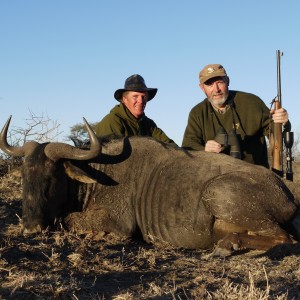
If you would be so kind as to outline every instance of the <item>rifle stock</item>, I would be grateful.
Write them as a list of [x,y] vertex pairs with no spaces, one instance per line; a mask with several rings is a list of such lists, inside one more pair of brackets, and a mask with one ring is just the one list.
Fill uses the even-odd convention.
[[[272,170],[276,173],[282,177],[283,177],[283,155],[282,150],[283,146],[282,143],[283,139],[282,130],[282,124],[280,123],[274,123],[273,128],[273,136],[274,140],[272,155]],[[280,108],[281,108],[281,104],[279,101],[275,101],[274,104],[274,109],[276,110]]]

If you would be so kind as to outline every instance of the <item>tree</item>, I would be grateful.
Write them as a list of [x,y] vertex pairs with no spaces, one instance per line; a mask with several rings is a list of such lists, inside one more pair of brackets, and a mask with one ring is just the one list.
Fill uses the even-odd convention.
[[8,135],[7,139],[9,143],[14,146],[19,146],[25,144],[29,140],[34,140],[41,143],[46,142],[56,141],[58,137],[62,132],[59,129],[60,124],[56,121],[48,117],[48,115],[44,115],[43,113],[39,116],[29,110],[30,116],[25,120],[26,126],[24,127],[12,127]]
[[[75,146],[80,147],[86,145],[89,141],[88,133],[84,124],[85,123],[77,123],[70,128],[70,135],[67,137],[71,140],[72,140]],[[89,124],[95,132],[97,122],[93,122],[95,123],[89,123]]]
[[[56,121],[53,120],[46,115],[42,114],[39,116],[29,110],[30,116],[25,120],[26,126],[24,127],[12,127],[7,135],[7,140],[10,145],[15,146],[21,146],[29,140],[34,140],[41,143],[46,142],[56,141],[58,137],[62,132],[59,129],[60,124]],[[21,157],[12,157],[0,151],[0,176],[4,175],[13,168],[21,165],[23,160]]]

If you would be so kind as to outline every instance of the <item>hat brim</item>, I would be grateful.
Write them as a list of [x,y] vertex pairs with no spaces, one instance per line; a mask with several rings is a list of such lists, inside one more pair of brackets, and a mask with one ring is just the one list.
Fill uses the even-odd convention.
[[203,84],[204,84],[209,80],[213,78],[220,77],[226,77],[228,76],[223,74],[225,73],[222,73],[218,74],[213,74],[209,76],[207,76],[203,79],[201,79],[200,83]]
[[125,91],[130,91],[143,92],[147,92],[148,94],[148,101],[152,100],[155,96],[157,92],[158,89],[156,88],[145,88],[143,89],[133,89],[135,90],[129,89],[120,89],[116,90],[114,94],[114,98],[118,101],[120,101],[122,100],[122,96]]

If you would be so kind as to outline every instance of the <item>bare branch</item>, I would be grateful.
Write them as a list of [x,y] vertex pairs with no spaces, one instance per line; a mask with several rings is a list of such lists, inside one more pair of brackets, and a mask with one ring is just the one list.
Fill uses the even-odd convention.
[[[59,130],[60,124],[56,120],[52,120],[49,116],[44,114],[38,115],[33,112],[29,109],[29,117],[25,119],[26,127],[12,127],[8,133],[7,139],[10,145],[15,146],[20,146],[29,140],[34,140],[41,143],[48,142],[57,141],[58,136],[63,132]],[[7,158],[7,156],[1,152],[0,156]]]

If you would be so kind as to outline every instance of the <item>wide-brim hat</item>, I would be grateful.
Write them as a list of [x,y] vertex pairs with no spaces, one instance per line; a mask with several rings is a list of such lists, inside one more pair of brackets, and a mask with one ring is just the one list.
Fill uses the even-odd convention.
[[149,101],[154,98],[157,92],[157,88],[148,88],[145,83],[143,77],[137,74],[134,74],[126,79],[125,84],[123,89],[119,89],[115,91],[114,96],[116,100],[120,101],[122,100],[122,96],[125,91],[148,92],[148,96],[147,101]]

